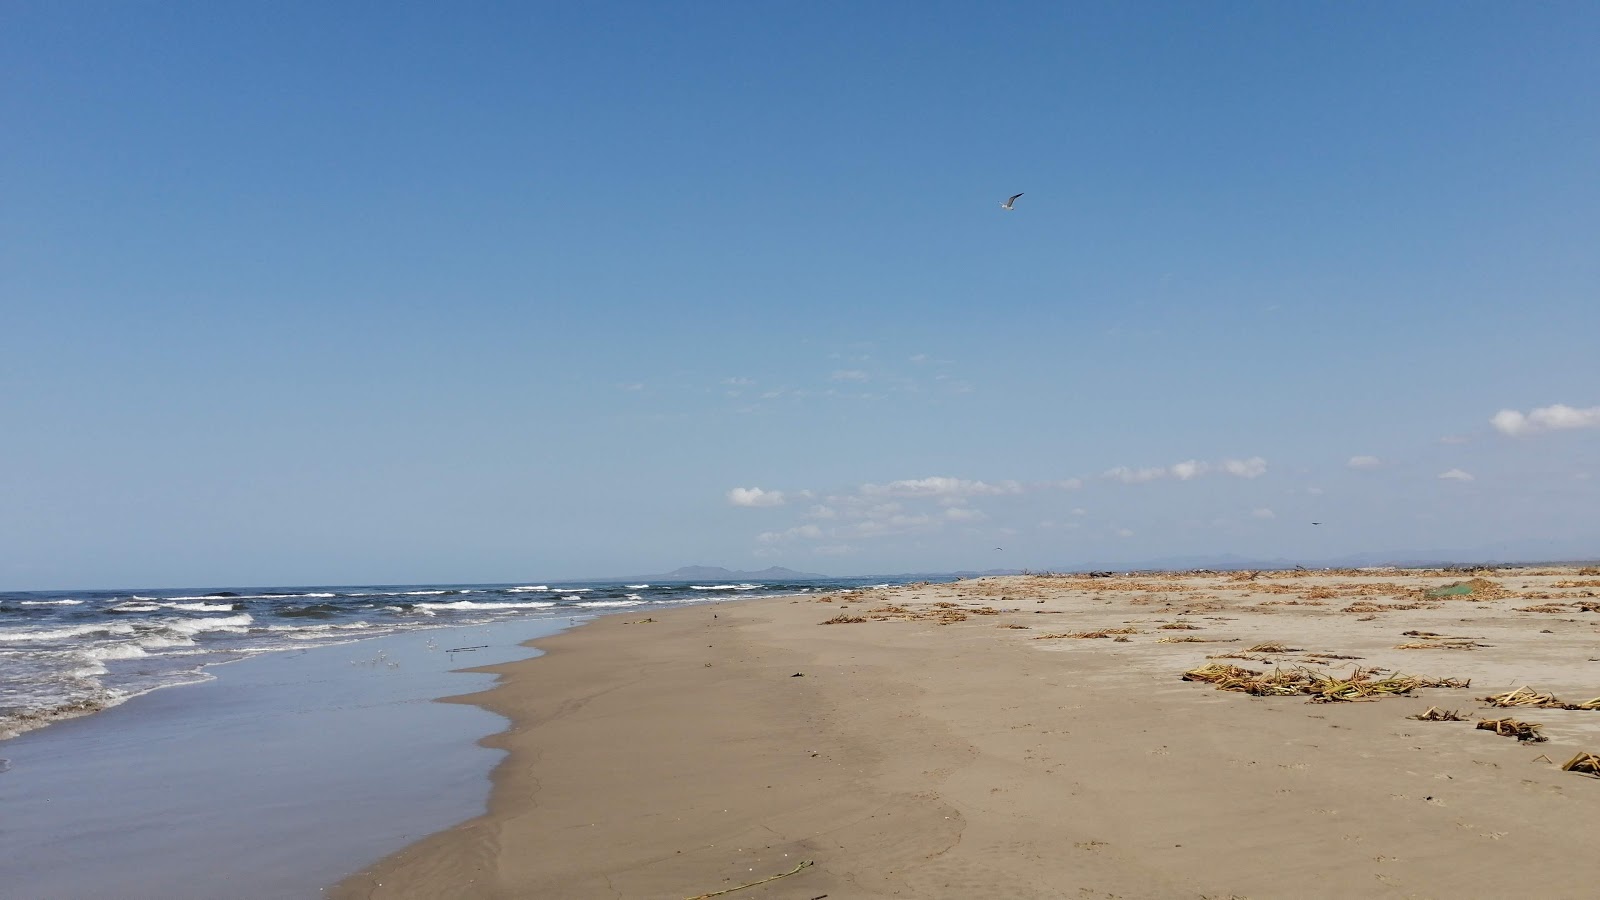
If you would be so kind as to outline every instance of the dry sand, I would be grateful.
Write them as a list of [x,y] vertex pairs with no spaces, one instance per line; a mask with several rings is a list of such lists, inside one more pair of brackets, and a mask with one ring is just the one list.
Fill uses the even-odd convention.
[[[1600,710],[1492,710],[1478,698],[1527,685],[1576,703],[1600,696],[1600,615],[1578,604],[1600,602],[1600,573],[1548,568],[1492,571],[1471,595],[1428,598],[1423,592],[1468,576],[1435,572],[1262,573],[1258,576],[1011,577],[687,608],[640,617],[616,616],[538,643],[547,656],[499,667],[501,686],[464,699],[508,716],[511,729],[487,742],[510,752],[496,772],[488,813],[404,850],[333,889],[338,898],[697,898],[815,863],[794,875],[728,893],[734,900],[822,898],[1417,898],[1594,897],[1600,889],[1600,858],[1594,852],[1600,780],[1559,769],[1577,751],[1600,751]],[[1257,697],[1179,678],[1205,663],[1346,672],[1354,665],[1471,681],[1471,689],[1428,689],[1369,702],[1308,703],[1304,697]],[[1507,716],[1541,724],[1549,742],[1530,744],[1475,728],[1477,719]],[[1406,718],[1434,706],[1465,711],[1468,722],[1428,722]],[[1051,635],[1132,628],[1124,641]],[[1300,652],[1248,652],[1271,641]],[[1361,657],[1356,660],[1311,660],[1316,652]],[[821,625],[838,614],[868,621]],[[1261,659],[1207,659],[1230,652]]]

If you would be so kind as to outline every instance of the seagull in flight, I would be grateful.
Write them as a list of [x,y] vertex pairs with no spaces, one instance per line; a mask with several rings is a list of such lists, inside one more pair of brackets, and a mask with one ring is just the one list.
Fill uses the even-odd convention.
[[1024,194],[1020,193],[1020,192],[1008,198],[1008,200],[1001,204],[1001,208],[1008,211],[1014,211],[1014,202]]

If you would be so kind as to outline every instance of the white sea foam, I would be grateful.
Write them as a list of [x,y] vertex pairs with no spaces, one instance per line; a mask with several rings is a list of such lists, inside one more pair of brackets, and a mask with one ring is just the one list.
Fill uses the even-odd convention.
[[629,607],[639,605],[644,602],[641,598],[631,600],[603,600],[589,601],[573,604],[574,606],[584,608],[596,608]]
[[581,593],[592,592],[593,589],[589,588],[554,588],[552,592],[559,593]]
[[429,596],[442,595],[454,593],[470,593],[466,591],[431,590],[426,590],[422,591],[400,592],[397,596]]
[[760,589],[764,586],[757,584],[742,583],[740,584],[730,584],[703,586],[701,585],[690,585],[691,590],[708,591],[738,590],[740,591]]
[[160,603],[162,607],[181,610],[210,612],[223,611],[232,611],[232,604],[199,602],[185,603]]
[[80,605],[85,601],[73,599],[63,599],[61,600],[39,601],[20,601],[19,606],[44,606],[67,605]]
[[546,586],[540,585],[538,586],[522,586],[509,588],[504,591],[508,593],[535,592],[545,592],[551,590]]
[[54,629],[37,630],[21,629],[10,629],[0,630],[0,641],[45,641],[60,640],[96,634],[123,635],[134,633],[134,627],[127,623],[97,623]]
[[309,598],[333,598],[339,596],[337,593],[323,592],[313,593],[284,593],[230,596],[206,595],[184,596],[165,598],[147,598],[135,596],[135,600],[196,601],[207,601],[218,603],[240,600],[259,599],[270,599],[283,600]]
[[89,658],[99,660],[124,659],[147,656],[147,651],[137,643],[128,642],[98,646],[84,651]]
[[642,596],[638,594],[629,594],[625,597],[630,600],[643,600]]
[[239,633],[247,630],[254,620],[248,612],[235,615],[216,618],[196,619],[169,619],[160,623],[163,627],[178,633],[192,635],[208,632],[226,632]]
[[508,602],[488,602],[464,600],[451,602],[439,602],[420,604],[415,608],[420,611],[427,611],[430,615],[432,610],[445,609],[477,609],[496,610],[519,609],[537,609],[554,607],[556,603],[549,601]]
[[162,608],[162,604],[148,603],[123,603],[107,609],[118,612],[151,612],[156,611]]
[[626,585],[624,586],[630,589],[646,589],[651,586],[648,584],[636,584],[632,585]]

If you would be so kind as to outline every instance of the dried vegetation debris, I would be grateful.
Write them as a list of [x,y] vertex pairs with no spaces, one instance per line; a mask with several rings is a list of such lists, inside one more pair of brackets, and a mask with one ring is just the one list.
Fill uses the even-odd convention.
[[1406,717],[1406,718],[1423,721],[1467,721],[1468,717],[1459,711],[1447,710],[1437,707],[1430,707],[1425,712]]
[[1570,771],[1593,776],[1600,777],[1600,755],[1587,752],[1580,752],[1561,767],[1563,771]]
[[1343,677],[1302,667],[1286,670],[1280,669],[1270,674],[1227,664],[1211,663],[1183,673],[1182,680],[1213,683],[1220,690],[1234,691],[1260,696],[1281,696],[1308,695],[1311,702],[1346,702],[1375,700],[1384,695],[1403,695],[1425,687],[1466,688],[1471,680],[1400,675],[1380,676],[1381,669],[1357,667]]
[[1600,711],[1600,697],[1579,703],[1569,703],[1561,701],[1552,694],[1535,691],[1530,687],[1524,686],[1515,690],[1480,698],[1493,706],[1503,708],[1531,708]]
[[1478,721],[1476,728],[1482,730],[1490,730],[1501,736],[1515,737],[1519,742],[1543,742],[1549,739],[1538,730],[1543,726],[1538,723],[1529,723],[1508,717],[1500,719],[1489,719]]

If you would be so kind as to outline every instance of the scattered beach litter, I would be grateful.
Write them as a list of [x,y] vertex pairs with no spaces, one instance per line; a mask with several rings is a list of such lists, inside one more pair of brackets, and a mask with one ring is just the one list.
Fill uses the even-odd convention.
[[688,900],[705,900],[763,884],[793,875],[813,865],[814,861],[806,860],[799,863],[794,869],[762,879],[722,890],[700,894],[685,899]]
[[1379,677],[1376,669],[1354,668],[1349,675],[1341,677],[1303,667],[1268,674],[1228,664],[1211,663],[1183,673],[1182,680],[1213,683],[1220,690],[1248,693],[1257,696],[1281,696],[1308,695],[1311,702],[1350,702],[1375,700],[1384,695],[1403,695],[1424,687],[1466,688],[1471,680],[1400,675]]
[[1430,707],[1426,712],[1406,717],[1410,719],[1425,721],[1467,721],[1468,717],[1460,712],[1452,710],[1445,710],[1438,707]]
[[1174,622],[1161,625],[1158,629],[1165,630],[1202,630],[1201,627],[1185,622]]
[[1494,731],[1497,735],[1515,737],[1520,742],[1543,742],[1549,739],[1539,732],[1540,724],[1521,721],[1509,717],[1501,719],[1490,719],[1482,720],[1477,723],[1477,729]]
[[1593,776],[1600,777],[1600,755],[1587,752],[1580,752],[1561,767],[1563,771],[1570,771]]
[[1600,710],[1600,697],[1579,703],[1567,703],[1560,700],[1552,694],[1538,692],[1525,686],[1515,690],[1482,698],[1483,701],[1500,708],[1537,708],[1575,710]]

